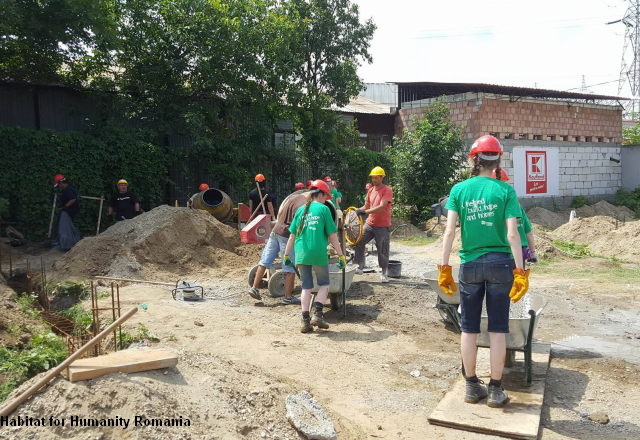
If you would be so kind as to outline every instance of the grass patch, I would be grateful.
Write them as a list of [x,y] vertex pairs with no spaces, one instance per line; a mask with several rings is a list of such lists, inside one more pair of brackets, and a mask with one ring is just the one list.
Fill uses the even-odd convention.
[[89,330],[91,330],[93,322],[93,316],[79,304],[76,304],[68,309],[58,312],[59,315],[64,317],[68,319]]
[[571,240],[567,241],[555,240],[551,243],[561,250],[574,256],[579,257],[589,257],[594,256],[588,249],[588,245],[584,244],[577,244]]
[[3,402],[10,393],[23,382],[39,373],[59,364],[67,357],[67,348],[60,338],[54,334],[49,332],[32,336],[32,343],[27,346],[23,349],[14,349],[0,348],[0,402]]
[[134,334],[130,334],[124,331],[120,332],[122,333],[118,335],[118,340],[119,344],[123,349],[129,347],[131,344],[145,340],[147,340],[155,342],[159,341],[159,337],[150,331],[143,323],[139,322]]
[[56,295],[61,296],[66,296],[75,297],[81,300],[86,299],[90,297],[90,286],[89,282],[85,281],[79,282],[68,281],[63,283],[53,283],[48,285],[48,291]]
[[556,275],[563,278],[575,279],[576,278],[591,279],[597,283],[618,283],[620,284],[640,282],[640,270],[623,267],[620,262],[610,260],[601,262],[595,267],[588,265],[581,265],[576,267],[576,263],[568,260],[563,261],[558,259],[552,258],[553,259],[542,260],[533,267],[532,271],[534,274],[549,275]]
[[430,244],[435,242],[438,239],[435,237],[428,237],[425,235],[417,235],[399,241],[399,243],[404,245],[411,246],[421,246]]

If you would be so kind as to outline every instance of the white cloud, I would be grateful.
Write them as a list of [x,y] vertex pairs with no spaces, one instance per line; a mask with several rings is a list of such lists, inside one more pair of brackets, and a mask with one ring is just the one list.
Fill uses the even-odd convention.
[[[619,19],[625,14],[626,2],[619,0],[518,0],[505,1],[461,0],[446,2],[431,0],[351,0],[359,5],[362,19],[371,17],[378,27],[371,46],[374,63],[360,67],[360,74],[366,82],[420,81],[475,82],[524,86],[564,90],[579,88],[584,74],[588,85],[618,80],[622,52],[624,29],[622,24],[606,26],[605,23]],[[614,82],[589,89],[596,93],[616,95],[618,84]],[[630,92],[627,86],[621,95],[629,96]]]

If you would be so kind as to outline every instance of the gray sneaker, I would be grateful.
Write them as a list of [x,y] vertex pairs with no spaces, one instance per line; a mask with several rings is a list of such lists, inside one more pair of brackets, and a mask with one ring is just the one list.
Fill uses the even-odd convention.
[[485,398],[488,394],[487,388],[483,385],[484,383],[481,379],[476,383],[466,381],[466,388],[464,401],[468,403],[476,403]]
[[509,400],[507,393],[502,387],[490,386],[488,388],[488,395],[487,406],[494,408],[500,408],[504,406]]
[[358,267],[355,272],[358,275],[363,275],[364,272],[362,271],[364,270]]
[[324,314],[314,314],[312,318],[311,319],[311,325],[316,326],[323,329],[327,329],[329,328],[329,324],[324,320],[323,315]]
[[259,290],[253,287],[249,289],[249,295],[253,298],[260,301],[262,300]]
[[301,327],[300,329],[301,333],[306,333],[313,332],[313,328],[311,324],[311,318],[309,317],[307,318],[303,317],[301,323]]
[[283,301],[284,304],[290,304],[299,305],[301,304],[300,299],[292,296],[288,298],[286,297],[284,297],[282,301]]

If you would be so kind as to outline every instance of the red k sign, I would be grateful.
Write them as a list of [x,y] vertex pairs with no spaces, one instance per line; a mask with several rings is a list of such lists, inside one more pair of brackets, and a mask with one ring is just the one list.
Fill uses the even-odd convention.
[[545,151],[526,151],[526,165],[527,169],[526,178],[526,194],[543,194],[547,193],[547,159]]

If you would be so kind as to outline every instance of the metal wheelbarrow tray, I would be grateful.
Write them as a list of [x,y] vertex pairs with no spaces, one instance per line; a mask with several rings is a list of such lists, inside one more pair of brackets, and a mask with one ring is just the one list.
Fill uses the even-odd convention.
[[[460,294],[459,290],[451,297],[445,294],[440,288],[438,282],[439,271],[436,269],[423,274],[422,278],[437,295],[436,304],[435,306],[444,322],[452,324],[456,328],[457,332],[460,332],[461,320],[458,309],[460,302]],[[454,267],[452,270],[452,276],[457,283],[459,276],[459,267]]]

